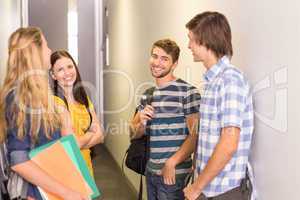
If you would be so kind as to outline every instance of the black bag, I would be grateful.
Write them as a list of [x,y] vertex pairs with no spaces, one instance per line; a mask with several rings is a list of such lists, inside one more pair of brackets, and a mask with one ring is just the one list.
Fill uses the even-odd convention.
[[[149,156],[149,136],[144,135],[143,137],[131,140],[131,144],[127,150],[125,157],[125,163],[128,168],[134,171],[139,174],[144,175],[145,175],[145,170],[146,166]],[[144,92],[143,97],[141,101],[141,105],[139,106],[146,106],[147,104],[151,104],[152,100],[152,96],[155,89],[155,87],[151,87]],[[138,111],[138,108],[136,108],[135,115]]]
[[145,170],[146,166],[149,156],[149,151],[148,153],[149,145],[149,141],[148,136],[144,136],[142,137],[137,139],[133,139],[132,138],[131,143],[127,151],[127,155],[125,161],[126,166],[130,169],[141,175],[145,175]]
[[[138,200],[142,200],[143,189],[143,185],[142,176],[145,175],[145,171],[147,162],[149,158],[149,135],[145,135],[140,138],[134,139],[132,139],[129,147],[127,150],[123,159],[123,162],[122,169],[124,173],[124,159],[125,161],[126,167],[130,169],[139,174],[140,174],[140,184]],[[146,90],[143,95],[144,98],[142,98],[140,107],[141,106],[145,106],[148,104],[150,105],[152,101],[152,96],[155,89],[155,87],[153,87]],[[135,113],[134,115],[138,112],[139,108],[136,108]]]

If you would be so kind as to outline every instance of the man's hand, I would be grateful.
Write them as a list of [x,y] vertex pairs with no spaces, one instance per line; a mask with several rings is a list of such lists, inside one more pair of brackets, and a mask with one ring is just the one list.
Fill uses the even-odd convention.
[[130,123],[130,137],[131,139],[138,138],[142,137],[144,134],[147,121],[152,119],[154,116],[154,109],[152,106],[148,105],[146,105],[146,106],[143,110],[136,113],[133,119]]
[[164,180],[164,184],[169,185],[174,185],[176,182],[176,178],[175,176],[176,172],[176,168],[175,170],[176,164],[170,159],[168,159],[165,164],[162,170],[162,175]]
[[152,120],[152,119],[154,116],[154,108],[150,105],[146,105],[146,107],[141,111],[139,115],[140,121],[142,123],[145,125],[148,120]]
[[185,199],[188,200],[196,200],[200,195],[202,191],[200,190],[202,189],[197,188],[197,186],[195,184],[195,183],[191,185],[188,185],[188,186],[184,188],[183,192],[184,192]]

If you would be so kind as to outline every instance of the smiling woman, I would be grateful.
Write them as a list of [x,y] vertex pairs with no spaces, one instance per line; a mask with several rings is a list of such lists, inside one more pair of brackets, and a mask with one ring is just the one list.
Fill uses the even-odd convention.
[[76,64],[74,60],[68,52],[63,50],[54,52],[51,56],[51,68],[50,73],[53,80],[53,90],[55,97],[56,104],[60,113],[62,124],[62,135],[73,134],[76,136],[78,144],[81,149],[81,152],[90,170],[90,172],[93,176],[93,171],[90,153],[90,148],[103,141],[104,137],[98,118],[95,112],[94,107],[87,94],[82,84],[82,81]]

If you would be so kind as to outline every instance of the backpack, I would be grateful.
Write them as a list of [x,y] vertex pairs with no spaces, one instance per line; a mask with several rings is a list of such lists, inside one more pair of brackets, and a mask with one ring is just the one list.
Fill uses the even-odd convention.
[[125,163],[126,167],[141,175],[145,175],[145,171],[147,162],[149,157],[149,151],[148,153],[149,145],[149,136],[145,136],[145,135],[140,138],[136,139],[132,139],[129,147],[127,150],[126,154]]
[[11,170],[9,164],[7,156],[7,150],[5,142],[4,142],[0,144],[0,191],[1,195],[0,196],[0,200],[21,199],[27,199],[27,193],[28,183],[20,176],[15,172]]
[[[144,174],[145,176],[146,165],[149,158],[149,137],[148,135],[144,135],[140,138],[135,139],[131,139],[130,144],[127,150],[123,159],[123,163],[122,168],[124,173],[124,159],[126,167],[141,175],[140,179],[139,200],[142,199],[143,186],[142,177]],[[140,106],[145,106],[148,104],[150,105],[152,101],[153,97],[153,93],[155,89],[155,87],[151,87],[144,92],[143,97],[145,97],[141,99],[141,104],[136,108],[134,116],[135,116],[138,111]]]
[[6,147],[4,143],[0,144],[0,191],[1,193],[0,200],[5,200],[10,198],[8,198],[7,185],[8,177],[8,173],[7,168],[8,170],[7,152]]

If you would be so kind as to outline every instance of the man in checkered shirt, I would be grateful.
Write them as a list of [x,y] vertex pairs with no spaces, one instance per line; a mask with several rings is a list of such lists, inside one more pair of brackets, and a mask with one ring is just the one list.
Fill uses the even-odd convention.
[[222,14],[215,12],[205,12],[197,15],[187,23],[189,42],[189,48],[192,52],[193,56],[195,62],[202,62],[207,70],[204,76],[205,86],[200,105],[200,120],[199,135],[196,156],[196,169],[198,175],[194,183],[184,189],[185,198],[189,200],[242,200],[247,199],[247,195],[241,186],[241,182],[245,177],[250,149],[253,130],[253,110],[252,97],[249,84],[242,72],[231,64],[230,61],[233,53],[231,41],[231,31],[226,17]]

